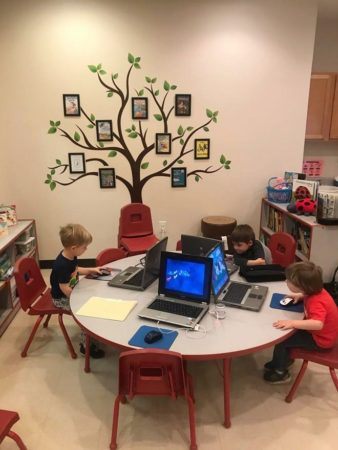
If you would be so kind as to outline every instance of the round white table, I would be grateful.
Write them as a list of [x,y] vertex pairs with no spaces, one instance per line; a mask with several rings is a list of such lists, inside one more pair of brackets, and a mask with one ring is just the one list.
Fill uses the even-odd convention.
[[[170,324],[159,324],[164,328],[177,329],[178,335],[169,350],[181,353],[185,360],[201,360],[222,359],[224,374],[224,427],[230,427],[230,374],[232,357],[246,355],[271,346],[285,339],[290,335],[292,331],[285,332],[274,328],[271,323],[278,319],[300,319],[304,314],[283,310],[270,308],[271,295],[276,292],[283,293],[288,292],[285,282],[262,283],[269,287],[268,295],[260,311],[256,312],[234,308],[226,307],[226,316],[224,320],[218,320],[211,314],[206,314],[200,322],[202,331],[194,332],[188,332]],[[90,336],[109,345],[125,350],[134,348],[127,343],[138,329],[144,324],[157,326],[155,322],[145,320],[138,317],[138,312],[157,295],[158,282],[156,281],[144,291],[137,291],[110,287],[105,281],[93,280],[82,278],[73,291],[70,300],[71,309],[75,320],[86,334],[86,354],[85,371],[90,372],[89,359],[89,348]],[[125,321],[115,321],[77,315],[77,311],[91,297],[101,297],[130,300],[137,300],[138,304],[130,313]],[[112,262],[109,266],[114,268],[123,269],[138,263],[142,255],[138,255]],[[232,280],[245,281],[236,273],[231,276]],[[215,307],[211,304],[210,311]]]

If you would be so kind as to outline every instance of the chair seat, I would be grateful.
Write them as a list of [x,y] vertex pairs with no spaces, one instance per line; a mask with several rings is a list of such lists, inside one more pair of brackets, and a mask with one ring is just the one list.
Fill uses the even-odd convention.
[[157,237],[153,234],[145,236],[131,238],[123,237],[121,238],[120,243],[127,251],[129,255],[134,255],[144,253],[151,247],[158,242],[158,241]]
[[306,350],[298,348],[292,349],[289,356],[293,359],[301,359],[316,363],[322,365],[333,368],[338,369],[338,342],[333,349],[325,351],[318,351]]
[[46,289],[48,290],[38,299],[38,301],[31,306],[28,312],[29,315],[53,314],[57,314],[61,313],[66,314],[71,314],[70,311],[59,308],[54,305],[52,299],[50,291],[50,289]]
[[19,416],[17,412],[10,411],[4,410],[0,410],[0,444],[3,440],[8,434],[12,426],[19,420]]

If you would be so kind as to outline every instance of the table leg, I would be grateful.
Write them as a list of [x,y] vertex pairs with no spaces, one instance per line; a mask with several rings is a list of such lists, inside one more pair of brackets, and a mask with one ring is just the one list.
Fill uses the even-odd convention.
[[231,363],[232,359],[230,358],[224,358],[223,361],[223,366],[224,388],[224,425],[227,429],[231,427],[230,412],[230,390],[231,368]]
[[90,365],[90,338],[89,334],[85,334],[85,366],[84,371],[87,373],[91,372]]

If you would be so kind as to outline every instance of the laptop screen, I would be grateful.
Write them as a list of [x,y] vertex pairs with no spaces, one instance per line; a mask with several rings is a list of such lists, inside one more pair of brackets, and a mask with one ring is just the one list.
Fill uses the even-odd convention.
[[212,272],[212,260],[209,258],[179,254],[179,253],[162,252],[161,259],[161,265],[159,283],[159,294],[180,299],[192,301],[210,303],[211,278]]
[[181,234],[182,253],[185,254],[200,256],[206,256],[212,248],[220,242],[219,240],[199,236],[187,235]]
[[160,262],[161,252],[166,250],[167,242],[169,237],[166,237],[156,243],[155,245],[148,249],[146,254],[144,266],[145,268],[144,277],[151,276],[158,276],[160,269]]
[[225,261],[224,254],[223,245],[221,243],[217,245],[209,252],[208,257],[213,259],[212,284],[212,291],[214,296],[217,297],[222,291],[229,280],[229,276]]

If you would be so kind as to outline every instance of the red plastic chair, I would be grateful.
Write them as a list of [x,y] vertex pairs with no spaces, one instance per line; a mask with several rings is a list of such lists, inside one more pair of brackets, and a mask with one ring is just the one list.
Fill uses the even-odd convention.
[[290,358],[295,359],[303,359],[303,363],[300,370],[290,391],[284,400],[289,403],[293,400],[294,395],[303,377],[308,365],[309,361],[325,366],[329,367],[330,374],[337,391],[338,391],[338,380],[336,372],[335,374],[335,369],[338,369],[338,339],[334,348],[330,350],[321,352],[315,351],[306,350],[299,348],[292,349],[290,352]]
[[27,450],[27,448],[21,439],[19,435],[12,431],[11,430],[12,427],[20,418],[17,412],[10,411],[4,410],[0,410],[0,445],[6,436],[14,440],[20,450]]
[[54,306],[51,295],[50,290],[46,285],[39,268],[35,259],[27,257],[25,257],[18,260],[15,265],[14,274],[19,297],[22,309],[30,315],[38,316],[37,320],[26,344],[21,354],[22,357],[27,357],[27,352],[39,326],[43,318],[47,316],[43,326],[47,328],[51,315],[58,315],[59,324],[65,339],[72,358],[77,357],[63,322],[63,314],[71,315],[71,312]]
[[182,244],[181,240],[178,240],[176,244],[176,251],[182,251]]
[[278,264],[282,266],[282,267],[286,267],[293,263],[295,259],[296,246],[296,242],[292,235],[284,232],[276,232],[270,237],[268,245],[272,255],[272,261],[274,264]]
[[195,419],[193,389],[191,376],[185,370],[184,363],[181,354],[164,350],[154,349],[139,350],[129,351],[121,353],[119,360],[119,390],[114,405],[112,432],[110,449],[117,449],[117,444],[116,440],[118,424],[119,408],[120,402],[125,403],[127,394],[132,399],[135,395],[158,396],[169,396],[176,400],[178,395],[184,396],[188,402],[190,431],[190,449],[193,450],[197,449],[195,428]]
[[126,253],[123,249],[115,248],[109,248],[102,250],[96,257],[96,266],[102,266],[109,263],[126,257]]
[[144,253],[158,241],[157,237],[154,235],[150,208],[142,203],[132,203],[121,208],[119,224],[118,245],[124,248],[127,252],[129,256]]

